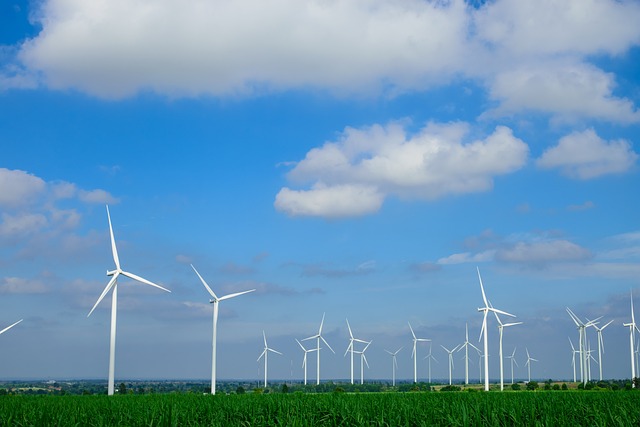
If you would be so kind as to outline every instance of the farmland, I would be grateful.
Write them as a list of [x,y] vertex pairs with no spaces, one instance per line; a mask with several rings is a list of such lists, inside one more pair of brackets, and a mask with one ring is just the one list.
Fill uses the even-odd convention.
[[434,392],[396,393],[312,393],[221,395],[214,396],[191,393],[132,395],[40,396],[8,395],[0,397],[0,426],[62,425],[95,425],[161,426],[232,425],[271,426],[334,425],[351,426],[370,425],[450,425],[455,426],[478,425],[518,426],[525,425],[589,425],[626,426],[640,424],[640,393],[620,391],[570,391],[566,392],[538,391],[501,393],[467,392],[456,393]]

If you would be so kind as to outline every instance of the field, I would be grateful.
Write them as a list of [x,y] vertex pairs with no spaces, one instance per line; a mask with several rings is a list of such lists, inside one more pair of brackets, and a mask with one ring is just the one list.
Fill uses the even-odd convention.
[[338,426],[385,426],[389,425],[424,426],[438,425],[457,426],[491,425],[500,426],[553,426],[562,425],[619,426],[640,425],[640,392],[566,392],[537,391],[512,393],[467,393],[380,393],[274,394],[216,395],[178,394],[106,396],[0,396],[0,426],[77,425],[105,426],[112,425],[143,426],[195,426],[204,425],[227,426],[298,426],[315,425]]

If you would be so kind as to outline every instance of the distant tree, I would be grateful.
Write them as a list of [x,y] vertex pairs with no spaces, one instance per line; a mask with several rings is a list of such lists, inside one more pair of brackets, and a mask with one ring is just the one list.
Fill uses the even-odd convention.
[[532,391],[536,390],[539,386],[538,382],[534,381],[529,381],[526,386],[526,389]]
[[238,386],[236,390],[236,393],[239,394],[245,394],[245,390],[242,386]]
[[334,388],[333,392],[336,393],[344,393],[345,391],[344,387],[338,386]]
[[118,392],[121,394],[126,394],[127,392],[127,388],[124,382],[123,382],[119,384]]
[[560,390],[560,385],[558,384],[554,384],[552,388],[554,390]]
[[566,383],[563,383],[561,389],[564,390],[568,390],[568,387]]
[[633,379],[633,384],[634,388],[639,389],[640,389],[640,378],[636,377],[634,378]]
[[283,393],[287,393],[289,392],[289,388],[286,383],[283,383],[281,388],[281,392]]
[[515,383],[511,385],[511,389],[515,391],[517,391],[521,390],[521,385],[517,383]]

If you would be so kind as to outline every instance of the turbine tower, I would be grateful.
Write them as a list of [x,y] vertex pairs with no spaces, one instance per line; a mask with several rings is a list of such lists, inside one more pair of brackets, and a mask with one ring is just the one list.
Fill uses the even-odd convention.
[[354,351],[354,353],[359,354],[360,354],[361,358],[360,364],[361,366],[361,386],[364,382],[364,365],[366,364],[367,368],[369,368],[369,366],[366,357],[365,352],[371,343],[373,341],[369,341],[362,351]]
[[575,359],[576,353],[580,353],[579,352],[578,350],[575,350],[575,348],[570,338],[569,339],[572,350],[572,358],[573,376],[573,380],[574,384],[577,380],[576,377],[576,366]]
[[445,347],[445,346],[441,345],[442,348],[448,353],[449,367],[449,385],[452,385],[452,371],[454,367],[453,353],[458,349],[458,346],[457,346],[450,350]]
[[428,380],[430,384],[431,382],[431,360],[433,360],[437,363],[439,363],[435,357],[435,356],[432,355],[432,347],[430,342],[429,352],[426,357],[424,358],[428,360]]
[[587,371],[587,365],[588,359],[586,345],[587,347],[587,343],[586,328],[594,325],[601,317],[593,320],[589,320],[585,323],[581,321],[575,313],[573,313],[567,306],[566,310],[576,325],[579,332],[579,345],[580,363],[581,381],[586,385],[588,380]]
[[317,353],[317,369],[316,384],[319,385],[320,383],[320,342],[323,341],[331,351],[335,354],[335,353],[331,347],[322,335],[322,329],[325,317],[325,313],[323,313],[321,323],[319,329],[318,334],[308,337],[302,340],[303,341],[315,339],[317,340],[317,345],[316,349]]
[[354,342],[358,342],[360,343],[367,344],[368,342],[360,339],[354,338],[354,337],[347,318],[346,321],[348,328],[350,337],[350,341],[344,356],[345,356],[350,352],[350,360],[351,380],[351,384],[354,384]]
[[485,391],[489,391],[489,383],[488,360],[488,339],[487,320],[487,316],[490,311],[512,317],[516,317],[515,315],[493,308],[488,301],[485,293],[482,281],[479,270],[477,267],[477,271],[481,289],[484,305],[484,307],[478,309],[478,311],[483,312],[483,320],[481,333],[480,338],[484,337],[484,353],[485,357],[484,364],[484,387]]
[[265,389],[267,386],[267,382],[268,362],[268,353],[269,351],[282,355],[282,353],[276,350],[269,348],[267,344],[266,335],[264,331],[263,330],[264,347],[263,351],[258,358],[257,361],[264,357],[264,385]]
[[635,322],[635,318],[633,304],[633,295],[631,290],[631,322],[622,325],[629,328],[630,336],[630,345],[631,367],[631,375],[632,385],[635,387],[633,380],[636,376],[635,365],[634,342],[634,337],[636,329],[640,332]]
[[394,352],[385,349],[385,353],[386,352],[392,356],[392,386],[395,387],[396,370],[398,366],[397,363],[396,357],[399,352],[404,348],[400,347],[399,349]]
[[427,342],[431,341],[430,339],[418,338],[416,336],[412,328],[410,323],[408,322],[413,339],[413,346],[412,357],[414,360],[414,383],[417,383],[417,343],[420,342]]
[[511,384],[514,384],[514,372],[513,365],[519,366],[516,361],[515,358],[516,347],[515,346],[511,356],[507,356],[506,358],[511,359]]
[[192,264],[190,265],[195,272],[210,295],[211,296],[210,303],[213,304],[213,322],[212,345],[212,369],[211,390],[211,394],[216,394],[216,370],[217,326],[218,318],[219,302],[228,299],[232,298],[251,292],[255,291],[255,289],[244,291],[223,296],[218,298],[211,288],[202,277]]
[[137,281],[157,288],[167,292],[171,292],[169,290],[132,273],[122,270],[120,264],[110,217],[109,209],[107,205],[107,211],[111,241],[112,253],[116,269],[111,271],[107,271],[107,275],[112,277],[104,289],[102,293],[87,316],[88,318],[111,289],[112,291],[111,323],[110,342],[109,372],[108,383],[108,395],[114,395],[115,350],[116,334],[117,302],[117,278],[121,275]]
[[468,325],[466,322],[465,327],[465,342],[461,345],[459,347],[457,351],[461,351],[464,347],[465,351],[465,357],[464,355],[465,364],[465,385],[469,385],[469,373],[468,366],[469,362],[468,347],[470,346],[479,352],[479,349],[469,341],[468,332]]
[[526,364],[528,367],[528,382],[532,381],[531,380],[531,362],[535,361],[536,363],[538,360],[531,357],[530,356],[530,355],[527,348],[526,347],[527,359]]
[[296,338],[296,341],[302,349],[304,353],[302,366],[304,370],[304,385],[307,385],[307,355],[310,351],[311,352],[318,350],[316,348],[310,349],[306,349]]
[[500,390],[503,391],[504,389],[503,361],[503,336],[504,328],[521,324],[524,322],[516,322],[503,324],[498,315],[494,311],[494,314],[498,322],[499,336],[499,347],[500,369]]
[[601,381],[603,380],[602,367],[602,353],[604,353],[604,344],[603,340],[602,331],[614,321],[611,320],[599,329],[594,323],[594,327],[597,332],[598,346],[598,351],[599,359],[598,357],[599,373],[599,380]]

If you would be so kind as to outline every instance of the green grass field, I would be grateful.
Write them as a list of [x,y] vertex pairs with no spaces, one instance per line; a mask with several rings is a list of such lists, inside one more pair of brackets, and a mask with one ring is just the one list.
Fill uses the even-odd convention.
[[341,426],[431,426],[435,425],[462,426],[490,425],[495,426],[627,426],[640,425],[640,392],[554,392],[539,391],[511,393],[428,393],[357,393],[237,395],[207,395],[185,394],[104,396],[0,396],[0,426],[110,426],[115,425],[138,426],[197,426],[204,425],[227,426],[306,426],[310,425]]

